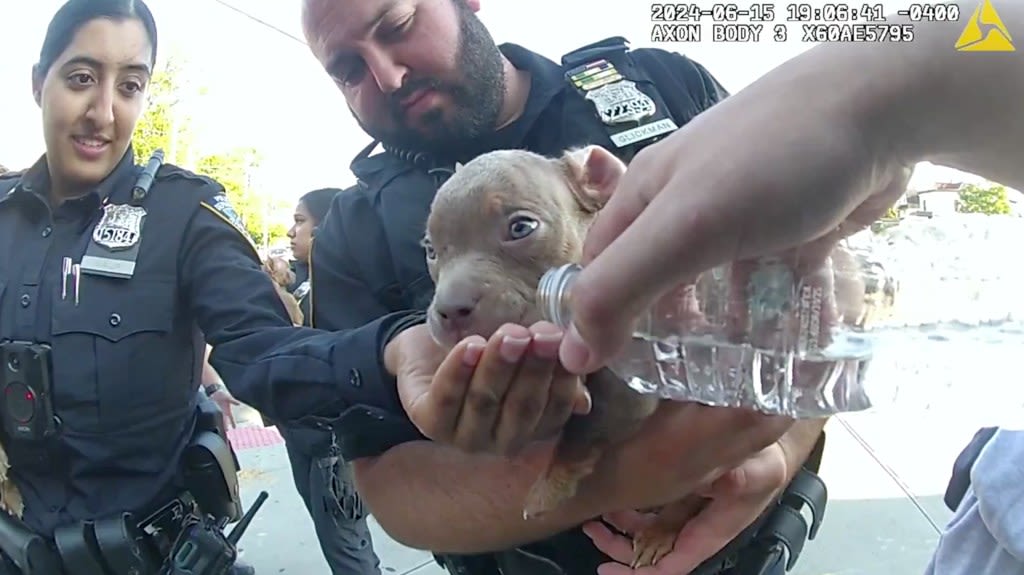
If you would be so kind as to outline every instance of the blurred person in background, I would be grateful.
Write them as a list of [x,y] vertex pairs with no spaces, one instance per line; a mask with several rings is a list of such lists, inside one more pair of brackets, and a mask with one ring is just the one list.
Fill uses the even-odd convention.
[[[374,551],[365,508],[354,486],[350,464],[341,459],[336,439],[331,431],[284,425],[277,425],[285,441],[296,487],[312,518],[322,551],[334,575],[375,575],[380,573],[379,560]],[[288,289],[298,302],[303,316],[303,324],[310,327],[312,315],[308,296],[309,274],[309,258],[315,230],[327,214],[334,196],[342,190],[334,188],[321,188],[306,193],[298,200],[293,217],[294,223],[287,233],[294,258],[295,281]]]
[[327,214],[334,197],[342,189],[334,188],[321,188],[306,193],[298,200],[293,217],[293,225],[287,232],[293,257],[294,282],[289,289],[299,302],[308,326],[311,315],[310,301],[308,297],[310,281],[309,274],[312,239],[316,228]]

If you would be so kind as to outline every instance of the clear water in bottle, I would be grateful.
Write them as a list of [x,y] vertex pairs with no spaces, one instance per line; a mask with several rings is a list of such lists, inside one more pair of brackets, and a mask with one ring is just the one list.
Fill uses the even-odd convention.
[[[872,340],[866,329],[872,316],[890,306],[894,288],[873,271],[869,255],[838,247],[819,263],[797,267],[781,259],[765,258],[722,266],[702,274],[694,284],[682,286],[663,297],[638,321],[633,338],[609,367],[640,393],[655,393],[664,398],[697,402],[714,406],[745,407],[768,413],[807,418],[868,409],[874,405],[864,379],[872,354]],[[565,328],[571,323],[572,284],[581,269],[572,264],[549,270],[538,285],[538,303],[546,319]]]

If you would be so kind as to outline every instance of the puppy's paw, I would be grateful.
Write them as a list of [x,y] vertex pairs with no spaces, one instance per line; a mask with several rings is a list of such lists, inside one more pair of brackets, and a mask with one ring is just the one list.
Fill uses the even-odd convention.
[[580,476],[568,469],[562,468],[552,468],[534,483],[527,496],[523,513],[524,519],[531,519],[553,510],[576,494]]
[[674,526],[665,525],[656,521],[636,534],[633,540],[633,548],[634,556],[630,567],[634,569],[656,565],[662,558],[673,550],[675,541],[679,534],[678,528],[674,530]]
[[654,565],[674,549],[675,542],[686,524],[702,510],[709,500],[695,495],[691,495],[662,507],[652,522],[634,535],[633,542],[634,557],[631,567],[635,569],[642,567]]
[[0,509],[17,518],[22,518],[24,507],[23,501],[19,491],[13,482],[9,478],[0,482]]

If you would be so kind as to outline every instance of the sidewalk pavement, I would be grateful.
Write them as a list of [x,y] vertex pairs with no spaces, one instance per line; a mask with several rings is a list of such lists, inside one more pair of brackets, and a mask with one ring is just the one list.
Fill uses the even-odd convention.
[[[818,538],[808,543],[791,575],[912,575],[922,572],[936,543],[939,530],[952,514],[942,505],[942,496],[955,455],[985,421],[983,417],[924,410],[911,413],[899,409],[889,412],[846,415],[832,420],[827,427],[828,440],[821,473],[831,491],[826,516]],[[274,428],[262,428],[257,415],[237,413],[238,428],[230,432],[242,466],[241,480],[243,503],[248,506],[262,489],[271,495],[240,542],[241,555],[261,574],[329,575],[309,519],[292,482],[290,468],[282,440]],[[434,563],[429,553],[404,547],[389,538],[371,518],[373,541],[384,574],[441,575],[447,573]]]

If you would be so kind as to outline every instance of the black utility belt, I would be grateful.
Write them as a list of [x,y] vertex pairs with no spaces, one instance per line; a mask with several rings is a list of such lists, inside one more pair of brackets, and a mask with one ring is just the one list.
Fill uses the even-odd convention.
[[76,575],[157,575],[164,572],[164,564],[190,523],[197,520],[197,507],[188,495],[174,499],[141,522],[132,513],[126,512],[104,518],[79,522],[56,529],[52,540],[33,532],[21,521],[7,514],[0,513],[0,550],[18,569],[22,575],[49,575],[53,574]]
[[85,521],[57,528],[51,541],[31,531],[22,521],[0,512],[0,551],[25,575],[227,575],[237,558],[236,543],[268,496],[264,490],[228,536],[224,534],[224,522],[202,513],[194,499],[188,494],[175,498],[141,521],[137,521],[134,514],[127,512],[101,519]]

